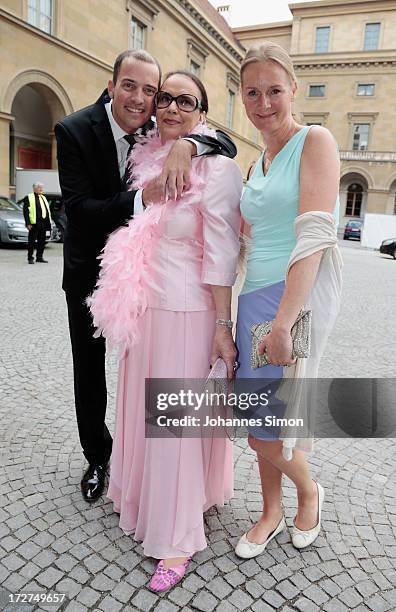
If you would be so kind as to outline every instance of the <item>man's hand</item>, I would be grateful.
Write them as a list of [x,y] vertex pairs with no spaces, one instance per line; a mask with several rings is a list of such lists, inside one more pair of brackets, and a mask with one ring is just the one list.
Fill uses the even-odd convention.
[[165,200],[163,184],[160,177],[156,177],[149,182],[142,192],[142,200],[145,207],[154,204],[164,204]]
[[178,139],[173,145],[169,153],[159,180],[160,180],[163,186],[163,196],[165,200],[166,192],[170,199],[176,200],[177,197],[181,197],[182,193],[189,188],[190,184],[191,161],[191,157],[195,155],[197,151],[195,143],[186,140]]
[[29,232],[32,228],[32,224],[31,226],[30,224],[26,226]]

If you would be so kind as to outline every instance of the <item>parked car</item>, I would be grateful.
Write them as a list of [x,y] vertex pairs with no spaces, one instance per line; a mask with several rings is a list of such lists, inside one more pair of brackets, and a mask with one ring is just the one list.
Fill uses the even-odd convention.
[[57,194],[46,194],[45,195],[49,203],[52,218],[56,226],[57,230],[57,238],[54,239],[58,242],[63,242],[64,234],[66,227],[67,217],[66,219],[65,207],[63,201],[62,196]]
[[344,240],[346,240],[352,238],[360,240],[361,238],[361,233],[362,221],[353,220],[347,222],[344,229],[344,237],[343,235]]
[[27,243],[28,239],[28,229],[26,228],[23,213],[20,207],[5,196],[0,196],[0,242],[5,244],[16,243]]
[[[0,243],[5,244],[28,243],[28,230],[25,225],[24,215],[21,206],[15,203],[5,196],[0,196]],[[56,226],[54,222],[51,223],[51,232],[47,231],[47,239],[54,241],[58,234]]]
[[361,235],[362,223],[361,221],[347,221],[347,222],[344,228],[344,240],[348,240],[351,238],[355,238],[356,240],[360,240]]
[[396,238],[390,238],[392,239],[387,239],[382,242],[380,247],[380,251],[381,253],[391,255],[395,260],[396,258]]

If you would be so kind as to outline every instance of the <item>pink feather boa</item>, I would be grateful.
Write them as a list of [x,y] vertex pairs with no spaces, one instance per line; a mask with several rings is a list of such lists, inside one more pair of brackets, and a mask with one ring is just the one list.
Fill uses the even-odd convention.
[[[150,258],[156,242],[160,236],[158,223],[169,206],[178,206],[187,204],[189,194],[196,194],[202,191],[204,183],[197,173],[194,162],[191,169],[190,188],[183,195],[180,203],[169,202],[165,205],[153,205],[110,235],[101,255],[100,273],[94,292],[86,301],[90,309],[96,329],[93,337],[105,336],[108,350],[118,347],[121,357],[140,340],[139,319],[146,311],[148,304],[148,280],[150,276]],[[143,189],[150,180],[160,175],[165,161],[174,141],[170,141],[162,145],[156,129],[150,132],[145,139],[135,144],[128,162],[133,164],[133,173],[131,189]],[[192,132],[206,135],[215,136],[215,132],[200,124]]]

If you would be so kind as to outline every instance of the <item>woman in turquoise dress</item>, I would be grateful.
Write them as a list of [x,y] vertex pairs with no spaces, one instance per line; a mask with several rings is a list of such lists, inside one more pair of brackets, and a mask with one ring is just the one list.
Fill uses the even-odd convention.
[[[297,89],[296,78],[291,60],[285,50],[274,43],[264,42],[249,49],[241,67],[242,96],[248,118],[261,133],[266,147],[247,183],[241,204],[242,215],[250,230],[251,247],[247,261],[246,278],[238,302],[237,345],[240,365],[237,374],[241,384],[252,378],[252,390],[265,387],[265,379],[270,379],[272,385],[284,376],[286,366],[294,367],[295,376],[301,376],[301,365],[292,359],[291,328],[302,308],[313,302],[313,357],[309,361],[308,376],[316,376],[320,357],[339,308],[340,282],[340,264],[336,236],[336,221],[338,213],[339,159],[336,143],[328,130],[320,126],[302,126],[292,116],[292,105]],[[312,543],[319,534],[324,491],[320,484],[312,480],[303,445],[294,441],[288,457],[278,429],[262,427],[249,430],[249,445],[257,452],[263,495],[263,513],[256,525],[239,540],[236,549],[237,556],[251,558],[261,553],[271,539],[286,528],[282,506],[281,475],[286,474],[297,487],[298,509],[292,532],[292,541],[295,547],[302,548]],[[266,353],[269,364],[256,370],[251,369],[251,325],[275,318],[272,331],[260,346],[260,351]],[[282,417],[286,407],[278,400],[272,400],[267,412]]]

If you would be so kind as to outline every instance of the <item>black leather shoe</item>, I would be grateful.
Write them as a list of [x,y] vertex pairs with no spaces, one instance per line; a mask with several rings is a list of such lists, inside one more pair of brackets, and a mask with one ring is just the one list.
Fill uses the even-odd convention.
[[34,264],[35,262],[33,258],[29,258],[28,261],[29,264]]
[[89,502],[92,502],[98,499],[102,494],[104,489],[106,472],[107,464],[102,465],[96,464],[90,464],[81,481],[81,488],[84,499]]
[[48,263],[48,261],[42,258],[36,258],[36,262],[41,263]]

